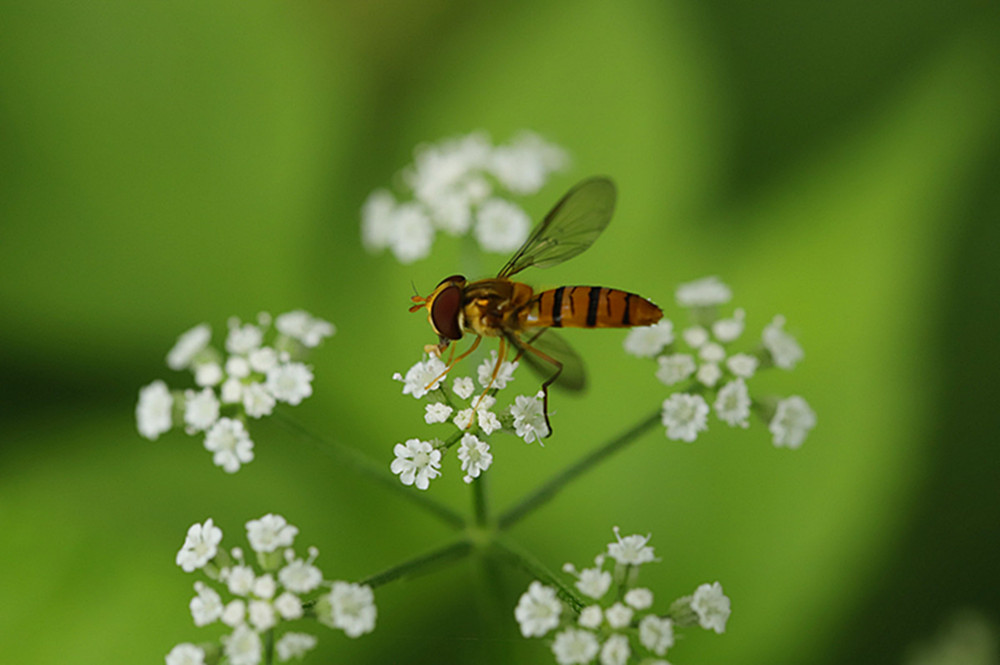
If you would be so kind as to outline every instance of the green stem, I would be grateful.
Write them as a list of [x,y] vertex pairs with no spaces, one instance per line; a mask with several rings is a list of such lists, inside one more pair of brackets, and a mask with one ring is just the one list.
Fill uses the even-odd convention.
[[274,631],[273,628],[266,630],[265,639],[265,665],[272,665],[274,658]]
[[404,486],[395,475],[388,472],[386,467],[373,461],[362,453],[332,440],[318,436],[297,421],[282,413],[275,413],[274,421],[306,442],[312,445],[318,450],[358,473],[376,481],[434,515],[450,526],[457,528],[464,528],[467,520],[458,513],[410,487]]
[[360,581],[360,584],[376,587],[383,585],[394,580],[425,573],[437,565],[462,558],[469,554],[472,550],[472,544],[464,538],[446,546],[409,560],[378,573],[371,575]]
[[585,604],[577,595],[573,589],[553,573],[536,558],[500,534],[496,534],[492,542],[496,551],[512,565],[528,573],[531,577],[555,588],[558,596],[570,605],[574,612],[578,613],[584,608]]
[[445,451],[449,449],[459,442],[465,433],[465,432],[460,430],[460,431],[454,434],[447,439],[444,443],[437,447],[440,451]]
[[636,440],[648,430],[660,422],[660,409],[657,410],[626,431],[616,438],[609,441],[557,474],[546,483],[502,514],[497,522],[499,530],[505,530],[551,499],[566,485],[614,453]]
[[490,516],[488,492],[488,474],[481,474],[478,478],[474,479],[472,484],[475,524],[480,527],[485,527],[489,524]]

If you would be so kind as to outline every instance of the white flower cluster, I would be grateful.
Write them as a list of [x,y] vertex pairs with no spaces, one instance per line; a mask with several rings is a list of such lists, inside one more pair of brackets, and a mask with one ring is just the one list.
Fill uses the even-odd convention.
[[730,613],[730,602],[719,583],[701,585],[694,594],[674,601],[666,614],[653,613],[654,593],[647,588],[635,586],[640,565],[658,561],[648,543],[650,536],[634,535],[623,537],[615,527],[616,542],[610,543],[606,552],[595,557],[593,566],[579,571],[569,562],[562,569],[575,578],[574,589],[585,598],[583,609],[576,613],[560,598],[556,589],[534,580],[520,598],[514,613],[523,637],[543,637],[556,630],[551,643],[552,652],[558,665],[590,664],[596,660],[601,665],[620,665],[640,661],[647,665],[666,665],[662,658],[674,643],[674,628],[696,624],[722,634]]
[[427,441],[416,438],[395,445],[391,471],[400,477],[401,482],[423,490],[429,488],[429,482],[440,475],[442,455],[452,446],[458,444],[458,456],[466,483],[470,483],[491,466],[494,457],[485,438],[498,431],[512,432],[529,444],[548,435],[541,393],[531,396],[518,395],[505,409],[498,410],[495,394],[506,387],[513,379],[518,363],[504,360],[497,368],[497,352],[493,351],[477,368],[478,385],[487,392],[480,394],[471,377],[454,378],[449,389],[444,374],[447,366],[438,357],[430,356],[411,367],[404,376],[398,373],[392,378],[403,383],[403,394],[409,394],[418,399],[426,399],[424,420],[427,424],[450,423],[457,429],[446,441],[435,439]]
[[[199,579],[194,586],[196,594],[189,604],[194,624],[200,627],[220,622],[232,630],[219,643],[179,644],[166,656],[166,665],[203,665],[208,662],[217,662],[221,653],[231,665],[256,665],[264,659],[264,633],[274,630],[280,635],[274,645],[278,662],[302,657],[317,645],[317,638],[311,634],[287,630],[287,623],[308,617],[340,630],[353,639],[374,629],[377,612],[370,587],[340,581],[328,582],[315,564],[319,551],[311,546],[307,558],[300,558],[292,548],[298,529],[279,515],[269,514],[246,523],[247,540],[255,555],[254,563],[247,562],[240,547],[225,551],[219,547],[223,533],[211,520],[191,526],[175,561],[185,572],[202,571],[216,586],[210,586]],[[223,594],[232,598],[224,601]]]
[[205,433],[204,447],[213,454],[213,464],[232,474],[254,458],[254,445],[246,428],[247,417],[258,419],[271,413],[278,402],[296,405],[311,395],[313,375],[310,367],[298,361],[306,352],[336,332],[333,324],[299,310],[279,315],[273,322],[269,313],[259,313],[256,323],[245,323],[236,318],[230,319],[224,354],[210,345],[211,330],[208,324],[200,324],[182,334],[166,358],[169,369],[191,371],[198,389],[172,390],[160,379],[140,389],[136,412],[137,428],[143,437],[154,440],[177,424],[183,424],[187,434]]
[[413,200],[398,201],[387,189],[378,189],[369,196],[362,208],[362,240],[368,251],[375,252],[389,248],[400,263],[410,263],[428,256],[437,230],[458,236],[472,231],[483,250],[495,252],[511,252],[526,239],[530,226],[530,218],[520,207],[505,198],[509,195],[523,196],[535,193],[544,185],[550,173],[565,167],[568,161],[566,152],[533,133],[523,132],[507,144],[494,146],[486,132],[476,132],[465,136],[417,147],[413,164],[403,170],[402,179],[412,194]]
[[717,309],[731,300],[731,289],[715,277],[709,277],[679,286],[675,295],[679,305],[689,308],[697,323],[681,331],[678,340],[672,323],[665,319],[651,326],[633,329],[623,342],[626,352],[639,357],[655,358],[658,364],[656,377],[667,386],[685,385],[685,390],[671,395],[663,402],[662,419],[668,439],[692,442],[708,427],[709,414],[713,409],[718,419],[733,427],[748,428],[752,407],[757,407],[769,424],[775,447],[799,448],[816,422],[815,414],[803,397],[752,399],[746,383],[761,369],[774,366],[789,371],[803,358],[803,351],[794,337],[784,330],[784,318],[777,315],[763,331],[759,347],[751,352],[733,352],[730,347],[742,337],[745,327],[745,311],[737,308],[729,318],[718,318]]

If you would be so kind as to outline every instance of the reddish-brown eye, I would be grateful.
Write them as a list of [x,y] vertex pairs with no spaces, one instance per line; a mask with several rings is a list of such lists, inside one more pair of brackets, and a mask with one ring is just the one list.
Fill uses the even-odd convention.
[[453,285],[444,288],[436,296],[431,308],[431,319],[436,332],[442,337],[452,340],[457,340],[461,338],[462,334],[459,322],[459,313],[461,306],[462,289],[458,286]]

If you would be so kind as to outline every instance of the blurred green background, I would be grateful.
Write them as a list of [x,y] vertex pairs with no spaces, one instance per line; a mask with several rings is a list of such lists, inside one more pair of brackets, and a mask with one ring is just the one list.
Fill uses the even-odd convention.
[[[997,348],[1000,240],[1000,23],[995,2],[906,2],[516,2],[498,6],[452,2],[178,2],[6,3],[0,30],[0,387],[0,654],[7,663],[158,663],[176,642],[206,640],[211,631],[193,627],[187,607],[193,579],[172,562],[189,524],[212,516],[236,545],[246,520],[277,511],[301,528],[300,544],[318,544],[327,577],[356,580],[445,542],[450,532],[413,506],[339,467],[268,422],[253,423],[257,460],[233,477],[212,466],[199,440],[174,432],[153,444],[138,437],[132,416],[138,388],[159,377],[184,387],[162,364],[178,333],[204,320],[222,332],[227,317],[304,308],[337,324],[340,332],[313,355],[315,393],[294,416],[389,465],[392,443],[425,434],[420,408],[388,377],[409,367],[432,338],[424,317],[406,313],[412,283],[423,292],[461,266],[460,242],[440,236],[431,259],[407,266],[362,252],[358,211],[369,190],[389,184],[418,143],[485,128],[499,142],[527,127],[570,150],[575,164],[525,204],[536,218],[575,180],[595,172],[613,175],[621,190],[615,222],[590,252],[551,271],[524,276],[538,284],[597,283],[640,291],[676,317],[675,284],[714,273],[732,286],[753,334],[780,312],[807,352],[796,371],[760,377],[755,389],[806,396],[818,414],[819,425],[800,451],[775,450],[762,423],[737,433],[717,424],[694,445],[667,441],[659,429],[584,478],[511,534],[550,566],[587,563],[611,538],[611,526],[652,535],[661,563],[642,572],[661,602],[720,579],[734,611],[725,636],[690,629],[670,654],[674,663],[900,663],[962,608],[972,608],[996,628],[1000,613]],[[544,642],[519,638],[511,610],[530,580],[516,571],[504,575],[497,600],[485,596],[475,564],[467,563],[378,589],[379,626],[359,641],[325,630],[311,663],[552,663]],[[666,396],[648,364],[621,353],[621,330],[566,335],[588,360],[593,388],[581,399],[557,395],[557,434],[542,448],[495,435],[491,487],[499,508],[654,408]],[[470,500],[453,457],[429,494],[465,512]],[[485,257],[484,276],[505,259]]]

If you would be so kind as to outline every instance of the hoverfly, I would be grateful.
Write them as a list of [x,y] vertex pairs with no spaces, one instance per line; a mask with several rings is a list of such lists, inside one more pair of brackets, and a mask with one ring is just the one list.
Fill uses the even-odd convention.
[[553,384],[568,390],[581,390],[586,383],[582,360],[551,328],[566,327],[591,328],[617,328],[652,325],[661,319],[662,311],[658,306],[636,294],[611,288],[592,286],[566,286],[536,293],[531,286],[509,279],[529,267],[552,267],[578,255],[592,245],[611,220],[616,199],[616,187],[609,178],[595,177],[581,182],[569,190],[540,223],[494,278],[469,282],[464,276],[454,275],[442,280],[428,297],[413,295],[411,313],[426,307],[430,324],[439,339],[438,344],[427,345],[424,350],[439,357],[452,342],[460,340],[465,332],[477,335],[470,347],[456,358],[450,359],[445,370],[435,381],[445,376],[455,364],[473,352],[484,337],[499,337],[499,351],[488,391],[496,378],[510,346],[517,350],[515,361],[524,358],[528,365],[544,377],[547,365],[551,374],[542,384],[544,414],[548,427],[548,387]]

